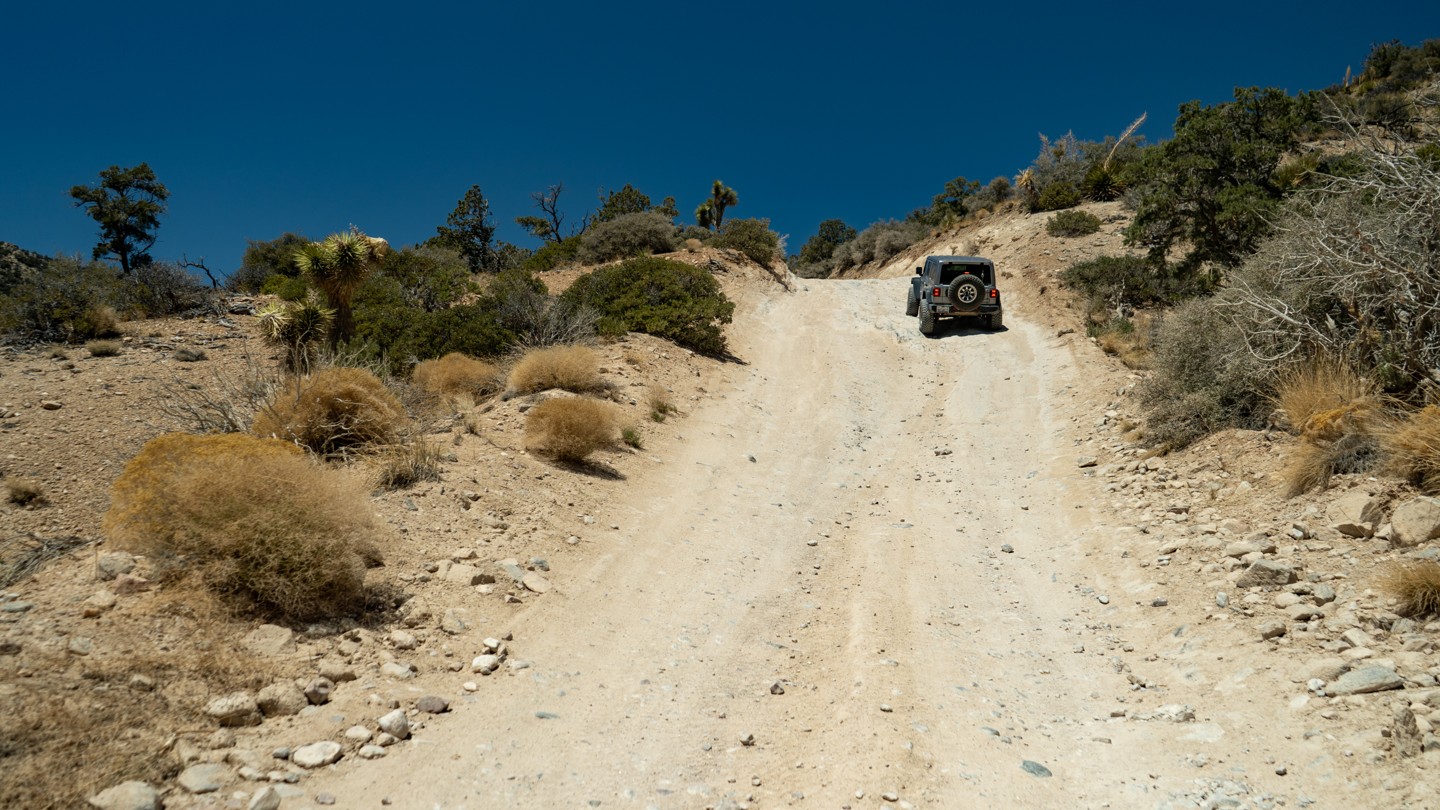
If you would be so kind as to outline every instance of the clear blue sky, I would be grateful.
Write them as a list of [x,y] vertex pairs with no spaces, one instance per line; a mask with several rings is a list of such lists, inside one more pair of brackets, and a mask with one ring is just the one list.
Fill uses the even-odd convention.
[[656,200],[674,194],[687,218],[718,177],[740,193],[734,216],[768,217],[796,250],[824,218],[839,217],[858,227],[923,206],[952,177],[1014,176],[1038,151],[1037,133],[1101,139],[1148,111],[1144,134],[1152,141],[1167,138],[1179,103],[1227,101],[1235,86],[1277,86],[1292,92],[1334,85],[1380,41],[1440,38],[1440,2],[1398,2],[970,3],[602,2],[95,3],[14,3],[6,11],[0,57],[0,238],[43,253],[86,253],[95,242],[95,226],[67,197],[71,185],[94,182],[101,168],[149,163],[172,193],[154,254],[161,259],[207,257],[212,269],[233,270],[247,242],[297,230],[315,239],[354,224],[399,246],[425,239],[475,182],[490,200],[501,238],[533,247],[512,218],[532,212],[528,194],[560,181],[573,218],[594,205],[597,190],[632,183]]

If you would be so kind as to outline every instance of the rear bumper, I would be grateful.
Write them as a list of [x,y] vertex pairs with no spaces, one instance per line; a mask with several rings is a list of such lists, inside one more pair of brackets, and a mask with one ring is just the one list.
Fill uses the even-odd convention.
[[982,304],[974,310],[960,311],[950,305],[936,304],[929,304],[930,311],[936,316],[949,317],[975,317],[992,315],[1001,312],[1002,308],[1000,304]]

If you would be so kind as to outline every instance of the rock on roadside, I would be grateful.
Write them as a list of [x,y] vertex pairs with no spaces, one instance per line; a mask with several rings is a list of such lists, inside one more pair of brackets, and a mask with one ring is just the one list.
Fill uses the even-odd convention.
[[291,755],[291,762],[300,767],[310,769],[321,767],[339,761],[343,749],[340,743],[332,741],[320,741],[297,748]]
[[91,806],[100,810],[161,810],[160,794],[148,784],[138,781],[129,781],[109,788],[89,798],[88,802]]
[[1394,534],[1395,545],[1410,547],[1440,537],[1440,499],[1432,497],[1422,496],[1407,501],[1396,508],[1392,514],[1391,523]]
[[1328,695],[1339,696],[1371,693],[1403,688],[1404,682],[1395,671],[1387,667],[1379,665],[1369,665],[1352,670],[1342,675],[1325,688]]

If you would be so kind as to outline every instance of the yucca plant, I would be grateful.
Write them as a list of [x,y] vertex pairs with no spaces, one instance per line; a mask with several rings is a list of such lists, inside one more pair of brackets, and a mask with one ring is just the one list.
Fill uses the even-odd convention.
[[379,264],[390,248],[384,239],[370,237],[353,227],[349,232],[334,234],[322,241],[305,245],[296,252],[295,263],[326,296],[335,313],[330,329],[330,344],[333,349],[354,334],[354,323],[352,303],[354,294],[369,275]]
[[1033,168],[1027,168],[1016,177],[1015,184],[1016,189],[1024,196],[1026,207],[1030,210],[1034,210],[1038,194],[1037,182]]
[[331,331],[335,316],[335,310],[324,307],[312,297],[300,302],[274,304],[260,311],[258,324],[265,339],[283,350],[282,364],[289,373],[303,374],[309,372],[314,359],[316,347]]

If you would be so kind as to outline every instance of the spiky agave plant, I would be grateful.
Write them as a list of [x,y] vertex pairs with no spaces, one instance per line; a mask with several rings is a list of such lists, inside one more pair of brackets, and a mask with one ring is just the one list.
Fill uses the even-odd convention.
[[1038,191],[1034,168],[1027,168],[1015,178],[1015,186],[1024,197],[1027,207],[1033,211],[1038,197]]
[[1087,198],[1098,201],[1108,201],[1116,199],[1125,191],[1125,185],[1118,172],[1113,166],[1113,160],[1120,147],[1146,120],[1147,113],[1143,113],[1125,129],[1102,161],[1092,166],[1087,172],[1082,182],[1082,192]]
[[335,310],[325,307],[312,297],[307,297],[306,301],[290,303],[277,303],[263,309],[259,314],[259,326],[265,339],[283,350],[282,363],[287,371],[297,374],[308,373],[314,360],[316,347],[330,333],[335,317]]
[[336,313],[330,329],[330,342],[332,349],[354,334],[354,323],[352,303],[355,292],[388,252],[388,244],[385,240],[368,236],[354,227],[349,232],[333,234],[321,242],[305,245],[296,252],[295,263],[326,296]]

